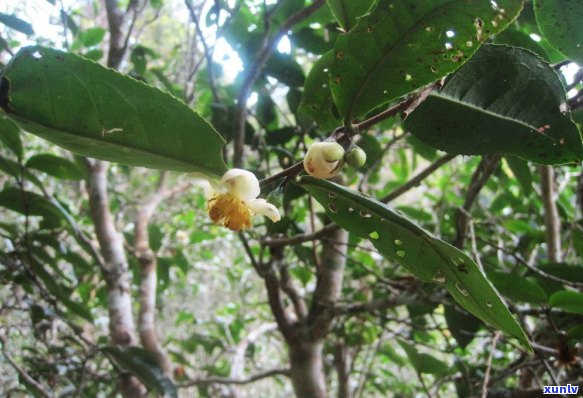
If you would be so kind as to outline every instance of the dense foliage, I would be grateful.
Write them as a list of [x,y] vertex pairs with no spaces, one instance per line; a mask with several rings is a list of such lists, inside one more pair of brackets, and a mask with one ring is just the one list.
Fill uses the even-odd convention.
[[[316,397],[454,396],[463,397],[536,397],[548,385],[582,386],[583,292],[583,143],[580,123],[583,119],[583,3],[573,0],[331,0],[227,1],[115,0],[40,1],[0,6],[0,236],[0,390],[3,396],[87,396]],[[47,15],[57,31],[45,33]]]

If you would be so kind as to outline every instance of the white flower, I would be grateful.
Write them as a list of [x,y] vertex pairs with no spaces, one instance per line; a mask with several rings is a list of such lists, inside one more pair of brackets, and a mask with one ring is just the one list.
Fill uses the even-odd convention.
[[344,158],[345,152],[343,147],[339,143],[329,141],[327,142],[320,142],[312,144],[305,155],[304,162],[304,169],[312,176],[323,179],[329,178],[337,174],[340,170],[344,163]]
[[219,184],[214,186],[209,186],[207,191],[209,216],[214,223],[218,225],[222,225],[234,231],[239,231],[251,227],[251,217],[254,215],[263,215],[275,222],[279,221],[281,218],[279,211],[274,205],[267,203],[265,199],[257,199],[260,193],[260,189],[259,182],[253,173],[242,169],[230,169],[223,175]]

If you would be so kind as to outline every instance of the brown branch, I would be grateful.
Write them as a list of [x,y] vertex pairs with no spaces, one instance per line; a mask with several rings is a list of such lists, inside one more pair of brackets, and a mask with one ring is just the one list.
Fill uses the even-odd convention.
[[280,268],[280,264],[283,260],[282,256],[283,254],[280,249],[271,249],[271,261],[262,268],[260,275],[263,279],[266,287],[269,305],[279,329],[286,341],[289,341],[294,338],[293,323],[283,304],[281,292],[280,282],[273,268]]
[[552,166],[544,165],[539,168],[541,180],[541,197],[544,207],[544,213],[547,250],[547,261],[555,263],[561,262],[562,258],[560,237],[561,223],[556,202],[556,192],[554,184],[554,170]]
[[324,237],[331,241],[323,240],[323,246],[321,254],[321,266],[318,272],[316,286],[314,293],[313,300],[308,317],[308,321],[313,339],[318,340],[324,338],[330,330],[334,317],[334,313],[329,310],[335,306],[340,294],[342,287],[346,258],[348,234],[346,230],[342,229],[335,229],[327,232]]
[[167,354],[161,345],[158,338],[155,325],[157,280],[157,257],[150,247],[149,238],[149,227],[150,221],[156,209],[163,200],[170,198],[186,190],[191,184],[182,184],[170,189],[165,189],[165,183],[167,176],[167,172],[161,172],[158,188],[139,208],[136,219],[135,230],[134,253],[140,264],[141,280],[139,291],[139,301],[140,305],[138,319],[140,341],[144,348],[155,356],[160,367],[165,375],[170,376],[172,372],[172,364]]
[[178,385],[179,388],[183,388],[195,386],[204,386],[212,384],[231,384],[242,385],[252,383],[259,380],[275,376],[289,376],[289,369],[274,369],[262,372],[244,379],[235,379],[220,377],[213,377],[201,379],[196,379],[185,382]]
[[386,203],[390,202],[408,191],[413,188],[417,186],[425,179],[434,172],[458,155],[448,154],[440,158],[413,177],[404,184],[394,190],[381,199],[380,200],[381,202]]
[[185,0],[185,3],[189,11],[191,19],[195,26],[196,33],[200,40],[203,47],[205,59],[207,64],[207,69],[209,80],[209,84],[213,98],[213,99],[216,104],[220,104],[220,98],[216,86],[215,81],[214,70],[211,51],[200,27],[200,16],[196,14],[194,5],[191,0]]
[[232,359],[231,368],[229,378],[235,380],[244,380],[244,365],[246,357],[246,353],[249,346],[254,343],[261,336],[277,329],[277,323],[263,323],[251,331],[236,345]]
[[300,321],[306,318],[307,312],[307,308],[305,302],[298,292],[293,283],[288,270],[288,266],[282,266],[280,270],[280,285],[283,292],[288,296],[291,301],[297,316]]
[[[408,110],[415,101],[414,96],[397,104],[384,111],[383,111],[360,123],[354,124],[354,130],[356,133],[360,133],[366,130],[376,124],[403,111]],[[303,160],[278,173],[259,181],[262,186],[286,177],[291,177],[300,173],[303,169]],[[335,138],[339,141],[347,141],[348,137],[345,133],[345,129],[343,126],[338,128],[329,136]]]
[[125,52],[123,26],[125,22],[125,14],[119,7],[117,0],[105,0],[105,5],[106,9],[110,35],[109,42],[108,60],[107,64],[110,68],[117,69],[120,67]]
[[362,303],[341,304],[336,306],[332,309],[333,315],[354,315],[366,312],[372,312],[400,306],[418,303],[420,300],[409,297],[398,296],[400,297],[393,297]]
[[496,331],[493,339],[491,345],[491,347],[487,362],[486,371],[483,382],[482,389],[482,393],[481,398],[487,398],[488,392],[488,385],[490,381],[490,377],[492,366],[493,357],[496,347],[498,341],[500,337],[500,332]]
[[329,231],[338,227],[333,223],[329,223],[319,230],[313,233],[300,234],[289,237],[275,238],[268,238],[261,241],[261,245],[274,248],[295,245],[320,239]]
[[266,33],[261,48],[257,54],[254,61],[246,71],[237,100],[237,105],[235,117],[233,167],[241,167],[244,155],[245,133],[245,123],[247,112],[247,100],[251,92],[253,84],[257,78],[281,39],[290,29],[294,25],[308,17],[324,4],[326,0],[315,0],[311,5],[293,14],[287,19],[273,36],[269,37],[268,33]]
[[493,156],[484,156],[473,174],[466,193],[464,204],[461,209],[458,209],[456,213],[456,224],[457,234],[455,239],[452,244],[457,248],[462,249],[467,235],[467,230],[470,218],[470,211],[473,204],[479,193],[486,183],[494,171],[500,160],[500,156],[495,155]]
[[6,340],[4,336],[0,335],[0,342],[2,345],[2,353],[4,357],[10,364],[22,379],[35,388],[43,397],[47,398],[51,398],[55,396],[49,389],[49,388],[34,379],[26,370],[16,363],[12,357],[8,353],[6,349]]

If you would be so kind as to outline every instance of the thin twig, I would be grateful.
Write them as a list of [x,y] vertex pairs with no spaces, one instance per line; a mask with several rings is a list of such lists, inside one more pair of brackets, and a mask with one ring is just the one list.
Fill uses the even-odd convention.
[[196,379],[192,380],[182,383],[178,384],[178,388],[183,388],[195,386],[204,386],[212,384],[231,384],[242,385],[252,383],[259,380],[270,377],[277,376],[284,376],[289,377],[290,369],[273,369],[268,371],[262,372],[251,376],[244,379],[233,379],[221,377],[213,377],[201,379]]
[[481,398],[487,398],[488,392],[488,384],[489,384],[493,358],[497,343],[500,336],[500,332],[496,330],[494,337],[492,341],[490,352],[488,357],[486,370],[482,387],[482,393]]
[[411,189],[417,186],[425,179],[434,172],[444,165],[457,156],[453,154],[447,154],[437,160],[412,178],[404,184],[392,191],[380,200],[382,202],[387,203],[392,201],[398,197],[405,193]]
[[[360,123],[354,124],[354,130],[356,133],[360,133],[366,130],[376,124],[403,111],[410,109],[415,97],[413,97],[399,103],[380,113]],[[278,173],[262,180],[259,182],[262,186],[285,177],[295,176],[303,170],[303,160]],[[334,132],[329,136],[334,138],[338,141],[346,141],[350,138],[345,133],[345,128],[342,126],[334,130]]]
[[313,14],[317,9],[324,5],[325,0],[315,0],[311,5],[298,11],[290,16],[282,25],[275,34],[270,37],[266,32],[262,46],[254,61],[246,71],[237,100],[237,105],[235,117],[233,167],[241,167],[244,155],[245,123],[247,112],[247,101],[255,81],[279,42],[284,35],[289,31],[291,27]]
[[29,384],[33,386],[42,396],[46,398],[51,398],[55,395],[46,387],[37,381],[31,376],[19,365],[18,365],[8,353],[6,349],[6,340],[4,336],[0,336],[0,342],[2,345],[2,353],[4,357],[21,377]]

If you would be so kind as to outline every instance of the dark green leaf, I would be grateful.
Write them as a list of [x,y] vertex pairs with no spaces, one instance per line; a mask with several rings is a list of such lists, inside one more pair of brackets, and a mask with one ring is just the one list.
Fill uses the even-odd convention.
[[488,273],[488,277],[501,294],[515,301],[525,302],[537,305],[540,305],[547,302],[547,296],[545,292],[538,283],[523,276],[501,272]]
[[302,68],[295,59],[291,55],[275,52],[269,59],[266,64],[264,70],[265,73],[275,78],[285,85],[292,87],[300,87],[304,85],[305,77]]
[[583,25],[581,22],[583,19],[583,3],[578,0],[534,0],[534,7],[537,23],[543,35],[555,48],[575,62],[579,64],[583,64]]
[[331,86],[334,99],[344,120],[351,120],[382,104],[389,102],[440,78],[457,69],[492,35],[502,30],[519,15],[523,1],[515,0],[496,1],[496,7],[488,0],[435,0],[431,1],[405,0],[396,1],[380,0],[370,14],[359,19],[357,25],[347,34],[340,36],[335,45],[331,73]]
[[532,175],[529,167],[527,162],[517,158],[510,156],[506,156],[505,160],[513,174],[515,176],[521,187],[525,196],[529,196],[532,191]]
[[265,140],[268,145],[282,145],[286,143],[295,136],[297,135],[297,130],[293,127],[284,127],[284,128],[273,130],[267,132]]
[[30,256],[31,260],[31,266],[35,274],[44,284],[49,292],[61,303],[69,310],[75,314],[90,322],[93,322],[93,318],[89,308],[83,304],[73,300],[70,297],[71,289],[62,284],[52,275],[45,269],[45,263],[35,256]]
[[36,169],[58,178],[73,180],[80,180],[85,178],[85,171],[76,163],[64,158],[49,154],[41,154],[31,157],[26,163],[26,167]]
[[448,305],[444,307],[444,314],[448,328],[455,339],[461,348],[465,348],[474,338],[482,323],[478,318],[456,307]]
[[469,155],[484,154],[513,155],[542,164],[551,164],[575,162],[583,158],[583,146],[580,133],[568,114],[564,114],[565,91],[557,73],[546,63],[531,52],[522,49],[497,45],[488,45],[483,47],[470,61],[455,74],[442,90],[434,92],[408,116],[405,122],[406,127],[415,135],[430,145],[449,152]]
[[312,66],[305,83],[302,100],[299,109],[300,112],[313,118],[322,130],[330,130],[335,128],[340,124],[333,111],[334,105],[329,85],[329,79],[330,75],[329,70],[334,52],[330,51],[325,54]]
[[304,49],[309,52],[316,54],[323,54],[331,49],[333,42],[325,40],[321,33],[320,29],[305,28],[292,33],[290,39],[295,46]]
[[345,31],[349,31],[355,25],[357,17],[364,15],[370,8],[374,1],[372,0],[360,0],[356,1],[352,0],[326,0],[327,3],[338,22]]
[[87,60],[72,54],[37,46],[22,49],[13,59],[3,74],[9,82],[9,115],[25,129],[69,150],[87,156],[138,166],[190,172],[198,171],[221,176],[226,169],[221,153],[223,141],[218,133],[201,117],[175,98],[154,88]]
[[443,375],[448,373],[450,368],[448,364],[426,353],[419,353],[416,348],[416,347],[400,339],[399,343],[407,354],[411,363],[416,370],[420,373],[439,375]]
[[583,294],[579,292],[567,290],[555,292],[549,299],[549,306],[559,308],[567,312],[578,314],[583,314]]
[[513,29],[507,29],[494,37],[493,43],[498,44],[504,44],[525,49],[532,51],[545,60],[545,61],[549,62],[549,58],[545,49],[528,35],[520,31]]
[[306,190],[325,208],[328,216],[339,225],[362,238],[368,238],[384,256],[399,263],[421,280],[428,282],[432,281],[443,284],[459,304],[480,319],[518,339],[524,347],[530,349],[528,341],[522,330],[481,270],[468,255],[445,242],[438,239],[386,205],[362,194],[333,183],[308,176],[302,176],[298,183]]
[[23,154],[23,149],[20,134],[21,131],[19,127],[6,116],[4,112],[0,110],[0,142],[15,154],[18,158],[22,158]]
[[14,15],[5,14],[0,12],[0,22],[8,27],[18,31],[27,35],[28,36],[32,35],[35,33],[30,23],[26,22],[19,18]]
[[87,30],[80,33],[79,38],[82,43],[84,47],[90,47],[94,46],[98,44],[102,41],[105,36],[106,30],[97,26],[96,28],[91,28]]
[[42,216],[46,222],[45,226],[49,228],[54,227],[58,227],[63,219],[63,216],[59,209],[55,207],[51,201],[44,197],[32,192],[26,191],[13,187],[8,187],[0,192],[0,206],[1,206],[24,215],[35,216]]
[[111,346],[102,348],[105,353],[111,356],[114,361],[121,367],[129,371],[144,383],[148,387],[154,389],[160,394],[173,398],[177,398],[178,396],[176,387],[170,379],[163,374],[154,356],[143,349],[138,347],[130,347],[125,350],[116,347]]

